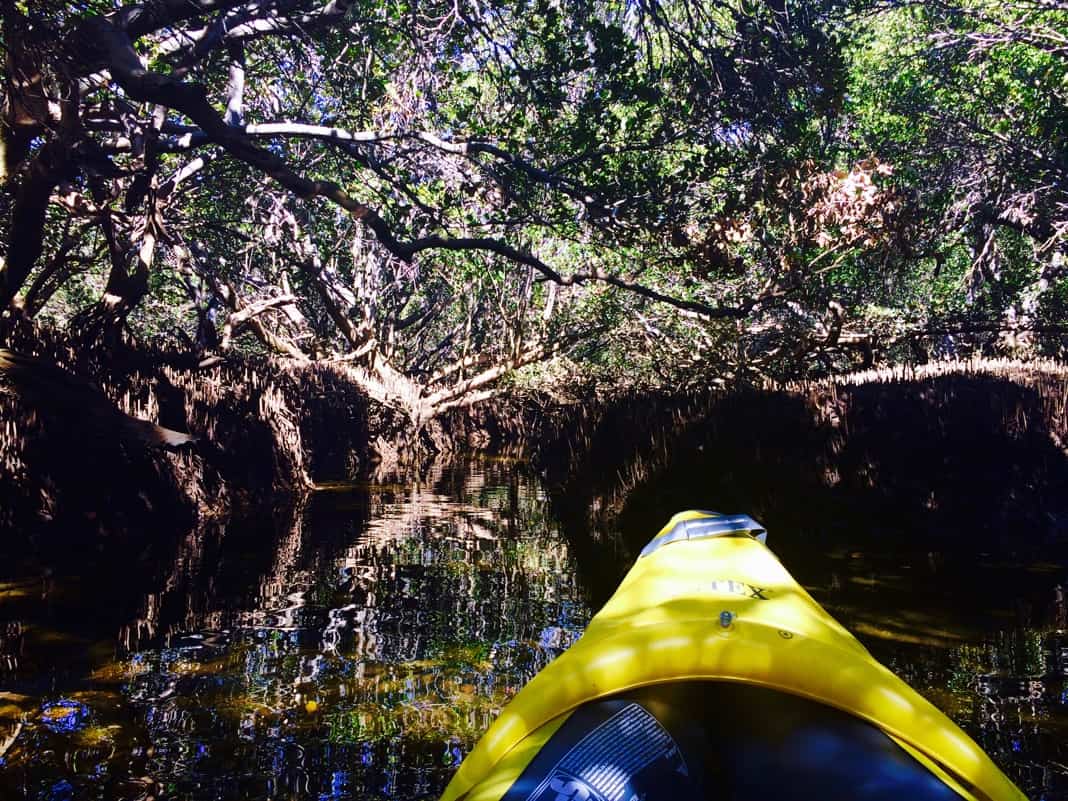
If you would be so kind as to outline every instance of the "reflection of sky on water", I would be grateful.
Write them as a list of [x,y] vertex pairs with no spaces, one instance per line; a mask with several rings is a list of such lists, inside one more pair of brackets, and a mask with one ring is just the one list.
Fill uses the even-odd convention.
[[[0,602],[0,685],[19,697],[9,702],[0,692],[0,748],[18,718],[26,724],[0,767],[0,788],[27,797],[415,799],[436,797],[468,749],[525,681],[576,639],[588,617],[571,552],[539,485],[513,466],[496,464],[439,477],[420,488],[382,486],[330,493],[274,530],[198,530],[158,557],[158,575],[128,590],[126,605],[101,598],[145,567],[134,555],[106,553],[94,569],[100,589],[79,585],[64,596],[62,577],[54,594],[41,602],[38,580],[19,579],[33,590]],[[951,608],[909,606],[919,578],[854,559],[813,554],[816,565],[787,565],[826,578],[814,591],[880,658],[964,725],[1037,798],[1068,798],[1068,638],[1052,629],[1065,611],[1042,612],[1013,623],[1020,592],[1011,584],[992,582],[989,601],[964,623]]]
[[86,705],[69,699],[61,699],[54,702],[47,702],[42,705],[40,715],[42,725],[50,731],[59,734],[73,733],[83,728],[89,719],[90,711]]

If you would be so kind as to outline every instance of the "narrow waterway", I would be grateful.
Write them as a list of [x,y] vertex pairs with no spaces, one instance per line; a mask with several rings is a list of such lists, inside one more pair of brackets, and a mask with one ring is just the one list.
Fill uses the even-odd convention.
[[[135,531],[124,544],[61,540],[32,547],[0,546],[0,795],[58,801],[69,798],[294,799],[431,799],[440,793],[459,761],[511,696],[540,668],[570,645],[653,531],[608,531],[591,543],[577,523],[561,518],[553,501],[523,465],[500,461],[441,470],[419,485],[326,487],[302,508],[239,524],[207,525],[175,540]],[[1034,799],[1068,799],[1068,567],[990,554],[971,557],[819,540],[812,532],[771,530],[769,543],[796,577],[882,660],[961,724]]]

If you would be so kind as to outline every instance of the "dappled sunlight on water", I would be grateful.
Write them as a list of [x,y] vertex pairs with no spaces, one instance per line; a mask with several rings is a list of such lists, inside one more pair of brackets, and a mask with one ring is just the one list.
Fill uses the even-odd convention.
[[[443,476],[423,488],[333,487],[261,548],[272,550],[262,572],[230,569],[226,557],[217,564],[230,586],[219,586],[205,554],[189,557],[203,538],[186,539],[176,563],[185,567],[162,571],[165,583],[145,595],[128,624],[119,626],[112,659],[86,663],[80,675],[68,675],[58,710],[71,712],[70,725],[51,725],[37,674],[48,668],[34,652],[43,639],[79,641],[108,637],[93,627],[90,604],[82,621],[66,618],[59,630],[47,633],[48,601],[29,610],[20,635],[4,640],[11,662],[2,686],[26,686],[0,709],[0,720],[25,724],[4,757],[0,782],[30,797],[57,798],[88,791],[135,797],[168,796],[199,798],[260,797],[412,798],[437,795],[460,759],[517,689],[575,639],[587,618],[565,544],[550,522],[539,487],[518,475],[475,469],[453,481]],[[54,658],[79,659],[50,649]]]
[[[492,462],[441,472],[420,485],[328,486],[302,509],[281,511],[268,521],[197,530],[176,541],[81,547],[76,556],[45,563],[23,555],[0,563],[0,793],[31,798],[435,798],[465,754],[520,686],[577,638],[590,614],[578,576],[623,572],[628,546],[580,547],[575,529],[558,520],[543,490],[518,464]],[[886,554],[801,547],[789,532],[771,531],[771,544],[805,587],[887,664],[965,727],[1034,798],[1068,799],[1068,641],[1062,565],[1019,565],[992,557],[964,567],[935,554]],[[580,560],[615,560],[608,565],[576,563]]]

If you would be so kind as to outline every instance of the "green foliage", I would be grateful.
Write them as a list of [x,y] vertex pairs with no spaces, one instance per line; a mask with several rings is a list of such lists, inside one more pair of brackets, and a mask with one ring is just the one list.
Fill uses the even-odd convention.
[[[505,0],[481,4],[355,0],[344,14],[321,19],[317,2],[268,3],[243,12],[271,30],[242,38],[237,18],[220,39],[190,44],[210,18],[188,9],[131,36],[130,46],[164,84],[200,85],[217,113],[240,111],[237,141],[226,144],[170,94],[162,130],[152,129],[152,104],[91,81],[70,112],[82,127],[61,126],[66,80],[88,80],[110,57],[80,38],[94,13],[126,25],[110,4],[29,2],[3,17],[14,69],[43,77],[4,130],[14,172],[2,189],[4,215],[12,221],[44,142],[59,141],[77,158],[64,173],[49,177],[56,200],[42,229],[43,254],[18,290],[32,315],[85,326],[110,302],[141,337],[214,353],[234,348],[356,360],[387,383],[403,375],[423,398],[468,393],[482,370],[503,379],[512,367],[567,352],[566,369],[618,383],[704,383],[717,377],[784,377],[845,368],[895,354],[894,342],[950,326],[979,327],[992,334],[977,345],[996,349],[999,325],[1051,328],[1064,308],[1068,78],[1065,11],[1042,7],[1026,13],[985,0],[951,0],[906,6],[845,2],[725,3]],[[320,183],[304,198],[279,171]],[[48,38],[69,43],[47,58],[38,44]],[[234,94],[236,66],[243,65],[244,93]],[[9,251],[25,247],[9,230]],[[536,373],[559,382],[559,368]]]

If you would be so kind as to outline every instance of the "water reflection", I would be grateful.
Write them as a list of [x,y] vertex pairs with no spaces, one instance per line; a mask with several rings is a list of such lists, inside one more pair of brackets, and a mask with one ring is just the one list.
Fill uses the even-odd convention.
[[[577,637],[589,615],[586,597],[598,598],[625,568],[648,531],[602,532],[597,543],[565,520],[567,510],[518,465],[492,462],[439,472],[422,484],[327,488],[306,507],[238,525],[208,524],[173,541],[75,549],[46,564],[23,555],[0,561],[0,792],[38,800],[95,797],[149,798],[412,799],[436,797],[468,749],[519,687]],[[1023,565],[991,558],[966,564],[936,553],[874,552],[838,543],[832,550],[813,548],[803,532],[773,531],[772,544],[792,572],[880,658],[962,724],[1034,798],[1068,799],[1068,648],[1063,565]]]
[[[205,798],[416,798],[436,796],[468,749],[522,684],[573,641],[588,618],[566,546],[547,513],[545,498],[536,484],[511,466],[490,464],[461,473],[440,474],[423,487],[368,486],[327,491],[271,534],[198,530],[181,542],[173,562],[159,567],[160,584],[142,596],[129,620],[111,632],[113,659],[86,659],[77,645],[109,636],[92,622],[93,609],[78,617],[57,592],[7,624],[34,635],[5,633],[2,652],[13,654],[2,675],[3,686],[23,688],[0,719],[26,724],[4,757],[0,782],[29,798],[105,795]],[[48,657],[63,662],[63,700],[39,690]],[[71,726],[54,726],[56,708],[78,719]],[[46,646],[47,640],[70,643],[63,655]],[[74,676],[68,666],[79,661],[83,675]]]
[[816,559],[794,555],[813,595],[860,638],[872,653],[963,727],[1032,798],[1050,801],[1068,798],[1068,637],[1064,588],[1058,582],[1066,578],[1066,565],[1055,563],[1025,563],[928,552],[835,550]]

